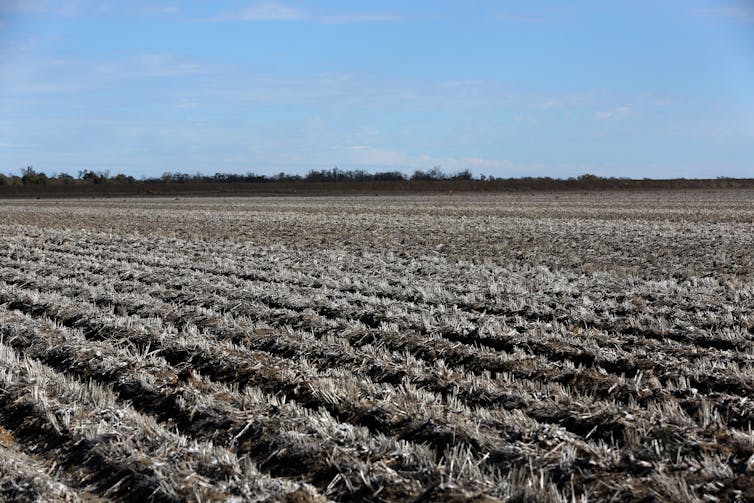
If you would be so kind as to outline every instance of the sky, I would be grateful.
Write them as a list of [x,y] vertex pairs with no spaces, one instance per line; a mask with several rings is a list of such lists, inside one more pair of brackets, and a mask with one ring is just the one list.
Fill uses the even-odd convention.
[[290,174],[330,168],[410,172],[438,167],[449,173],[465,170],[500,177],[538,176],[567,177],[590,173],[602,176],[668,178],[754,177],[754,0],[512,1],[204,1],[157,2],[0,0],[0,172],[17,174],[26,165],[50,174],[91,170],[150,177],[167,172]]

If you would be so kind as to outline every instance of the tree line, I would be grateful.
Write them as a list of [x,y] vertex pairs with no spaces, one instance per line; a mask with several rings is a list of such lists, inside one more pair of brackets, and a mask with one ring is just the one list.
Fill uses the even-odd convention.
[[194,194],[252,194],[355,193],[466,192],[585,190],[667,190],[741,188],[754,189],[754,178],[737,178],[719,177],[715,179],[641,179],[606,177],[588,174],[568,178],[530,177],[506,178],[482,175],[475,176],[468,170],[447,174],[437,166],[427,171],[417,170],[409,175],[396,171],[371,173],[363,170],[343,170],[338,168],[310,171],[304,175],[280,173],[272,175],[224,173],[206,174],[190,174],[178,172],[165,172],[161,176],[136,178],[120,173],[112,175],[107,171],[82,170],[75,176],[65,173],[49,175],[28,166],[18,175],[0,175],[0,196],[45,195],[97,195],[118,194],[129,195]]
[[177,172],[165,172],[159,177],[144,177],[137,179],[132,176],[120,173],[113,175],[108,171],[81,170],[76,177],[65,172],[50,176],[29,166],[22,170],[20,175],[8,175],[0,173],[0,186],[31,185],[129,184],[144,183],[253,183],[278,182],[353,182],[402,181],[419,180],[423,181],[442,180],[492,180],[496,178],[483,175],[476,179],[468,169],[450,174],[443,172],[438,166],[427,171],[417,170],[409,176],[399,171],[392,171],[371,173],[364,170],[343,170],[338,168],[309,171],[306,175],[288,174],[283,172],[273,175],[250,173],[241,174],[220,172],[210,175],[198,173],[192,174]]

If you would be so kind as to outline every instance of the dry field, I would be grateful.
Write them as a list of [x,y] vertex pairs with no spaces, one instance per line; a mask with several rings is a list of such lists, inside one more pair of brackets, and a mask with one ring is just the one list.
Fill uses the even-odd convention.
[[467,195],[380,197],[0,201],[0,501],[465,501],[752,501],[754,495],[754,191],[713,192]]

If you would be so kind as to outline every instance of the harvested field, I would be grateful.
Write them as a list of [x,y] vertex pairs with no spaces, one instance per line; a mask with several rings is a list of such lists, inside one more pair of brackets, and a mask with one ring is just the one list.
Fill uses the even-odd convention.
[[25,501],[564,501],[752,501],[754,491],[754,191],[722,191],[327,197],[64,200],[0,200],[0,500]]

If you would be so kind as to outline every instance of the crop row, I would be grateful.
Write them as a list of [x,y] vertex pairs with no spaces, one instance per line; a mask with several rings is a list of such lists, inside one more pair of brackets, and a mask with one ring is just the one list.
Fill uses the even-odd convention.
[[[254,283],[300,290],[307,295],[342,296],[352,305],[355,300],[367,306],[396,302],[425,314],[428,308],[454,307],[472,316],[494,316],[512,321],[517,318],[544,321],[554,321],[660,340],[671,339],[690,344],[728,349],[739,348],[737,344],[750,342],[752,327],[751,313],[752,285],[708,280],[650,282],[630,280],[617,281],[603,274],[586,276],[555,274],[545,269],[511,270],[428,261],[391,265],[378,257],[367,257],[372,266],[365,267],[365,260],[350,265],[339,258],[285,253],[265,253],[255,259],[243,250],[229,250],[232,255],[244,257],[242,261],[218,258],[218,254],[199,249],[187,249],[184,243],[155,243],[146,255],[115,251],[132,246],[143,249],[145,245],[110,245],[101,251],[92,243],[92,248],[74,252],[58,248],[45,251],[34,249],[34,261],[49,257],[58,261],[96,260],[100,267],[112,260],[120,262],[121,268],[133,269],[132,274],[139,274],[139,267],[148,267],[155,274],[173,270],[189,271],[240,286]],[[29,258],[28,246],[20,245],[20,250],[9,249],[8,254],[22,260]],[[337,263],[339,271],[328,276],[328,269],[323,263]],[[172,245],[185,249],[183,257],[172,252]]]
[[[338,248],[351,255],[364,250],[383,250],[414,257],[430,254],[473,261],[489,259],[499,264],[523,262],[563,270],[626,272],[644,277],[705,274],[746,275],[752,270],[752,226],[745,194],[726,210],[719,210],[716,193],[674,200],[671,205],[659,200],[644,200],[637,206],[634,196],[616,195],[616,201],[596,203],[594,196],[580,198],[578,210],[566,211],[552,201],[512,207],[508,196],[446,200],[439,198],[410,198],[388,204],[371,198],[285,201],[254,199],[230,203],[160,200],[95,205],[77,203],[0,206],[0,219],[8,224],[30,224],[43,229],[86,228],[114,235],[142,234],[216,243],[245,242],[255,247],[273,242],[293,249]],[[623,202],[624,209],[610,218],[605,217]]]
[[[448,448],[448,444],[441,425],[452,427],[454,437],[479,451],[503,444],[516,445],[511,436],[500,437],[500,427],[518,424],[514,429],[517,437],[528,430],[528,437],[539,440],[548,434],[531,417],[523,416],[514,409],[512,414],[498,408],[467,410],[464,414],[452,413],[447,409],[462,407],[452,397],[443,404],[443,398],[408,388],[392,388],[384,384],[379,388],[354,378],[350,372],[332,372],[321,377],[315,368],[304,374],[277,373],[267,370],[285,365],[305,368],[306,360],[285,361],[265,355],[265,361],[259,353],[215,342],[208,348],[206,340],[198,340],[193,347],[202,351],[191,352],[176,346],[157,334],[130,334],[122,335],[132,343],[158,347],[163,355],[169,354],[174,364],[188,363],[201,371],[207,371],[209,376],[224,381],[252,383],[269,386],[269,390],[278,390],[310,407],[327,406],[336,416],[365,424],[386,434],[399,436],[408,434],[409,438],[422,439],[422,429],[426,430],[428,424],[435,425],[429,439],[432,446]],[[654,445],[662,435],[669,436],[661,442],[678,445],[677,462],[687,463],[686,454],[692,454],[691,461],[705,458],[703,446],[708,444],[709,440],[694,441],[691,431],[697,430],[689,420],[681,431],[678,424],[665,425],[659,430],[648,425],[648,420],[641,421],[634,419],[625,438],[634,438],[633,446],[646,457],[647,451],[642,442]],[[22,292],[14,291],[5,295],[18,299],[14,307],[29,303],[26,308],[31,313],[52,315],[65,323],[85,327],[92,337],[99,333],[117,333],[117,323],[102,324],[106,313],[96,311],[87,316],[69,311],[77,306],[68,307],[69,318],[59,315],[66,312],[65,306],[56,307],[44,306],[31,298],[49,298],[49,295],[37,294],[26,296]],[[735,465],[748,456],[742,437],[734,432],[728,443],[735,454],[730,460]],[[650,408],[668,418],[684,418],[682,411],[675,409],[666,401]],[[543,398],[537,402],[542,411],[557,414],[570,397],[566,394],[562,401],[550,402]],[[582,422],[592,419],[594,424],[621,413],[615,410],[606,416],[593,413],[587,407],[581,410]],[[603,456],[594,455],[600,450],[592,447],[582,459],[599,460],[599,466],[609,465]],[[490,461],[511,463],[511,451],[505,452],[493,452]],[[462,418],[475,415],[483,418],[488,426],[481,430]],[[563,437],[561,433],[555,440],[556,444],[579,445],[578,437]],[[657,444],[650,452],[662,459],[668,449]],[[357,397],[364,395],[379,396],[381,391],[382,399],[365,403]],[[712,421],[709,425],[714,435],[722,426]],[[225,372],[229,361],[237,361],[232,372]],[[296,383],[306,381],[310,389],[302,391]],[[688,438],[681,443],[689,450],[682,453],[678,438]],[[383,424],[374,424],[374,417],[387,418]],[[539,445],[529,456],[533,456],[545,447]],[[670,436],[668,428],[684,432]],[[248,361],[259,363],[263,368],[248,365]],[[511,397],[515,397],[515,386],[511,386]],[[528,403],[519,397],[520,406]],[[414,422],[404,423],[408,418],[413,418]],[[513,460],[520,455],[515,453]]]
[[0,420],[4,429],[11,432],[14,442],[52,462],[65,471],[64,479],[66,483],[107,496],[125,496],[162,501],[237,499],[253,500],[269,495],[308,491],[299,484],[269,478],[259,473],[252,464],[239,462],[228,452],[207,442],[190,442],[186,437],[172,432],[125,404],[118,402],[111,392],[95,384],[83,383],[29,358],[22,358],[11,348],[3,343],[0,347],[0,404]]
[[[486,366],[472,356],[480,351],[468,346],[449,343],[446,339],[419,334],[406,338],[401,336],[405,331],[391,334],[392,330],[366,330],[358,325],[341,318],[330,320],[314,315],[254,303],[249,298],[226,300],[214,293],[210,299],[202,301],[204,305],[218,308],[225,312],[248,313],[259,321],[282,325],[302,326],[320,336],[340,330],[350,334],[349,343],[358,345],[365,340],[376,340],[398,350],[415,348],[423,353],[417,356],[433,358],[440,354],[457,354],[460,358],[451,358],[450,363],[496,371],[507,370],[514,372],[520,377],[540,377],[548,381],[558,377],[536,360],[520,354],[516,357],[498,350],[485,355],[489,361],[491,356],[501,362],[496,366]],[[508,347],[515,353],[523,348],[533,349],[541,356],[562,358],[566,364],[570,359],[581,364],[595,364],[600,368],[637,375],[641,373],[651,380],[653,372],[666,384],[677,380],[676,367],[685,361],[677,357],[688,351],[678,347],[675,356],[671,353],[663,353],[660,348],[649,348],[656,356],[661,355],[663,361],[656,363],[648,359],[636,361],[637,355],[622,350],[591,345],[583,350],[573,350],[573,334],[561,329],[566,338],[536,330],[530,334],[514,332],[509,338],[519,343]],[[213,322],[207,316],[188,313],[183,303],[196,304],[201,302],[190,294],[189,281],[184,281],[181,290],[166,293],[161,282],[156,294],[151,284],[122,285],[125,282],[108,282],[99,293],[93,293],[81,286],[72,293],[100,304],[112,303],[119,309],[145,316],[160,316],[197,324],[211,330]],[[738,359],[743,371],[752,359],[725,351],[707,350],[692,353],[694,363],[699,371],[688,375],[694,387],[711,392],[749,389],[750,378],[740,371],[733,373],[742,379],[731,381],[732,362]],[[641,399],[642,396],[621,394],[620,382],[601,376],[590,384],[583,382],[583,374],[578,384],[583,384],[582,389],[618,391],[617,397]],[[138,289],[149,294],[129,295],[117,294],[117,299],[104,291],[121,290]],[[17,284],[34,284],[33,277],[22,276],[13,280]],[[48,280],[37,280],[37,285],[53,288],[56,282]],[[76,284],[70,279],[57,287],[71,290]],[[102,281],[102,277],[88,276],[87,281],[92,284]],[[462,338],[446,331],[442,335],[457,339]],[[589,341],[599,340],[598,334],[591,333]],[[504,349],[498,335],[495,346]],[[722,368],[720,362],[725,357],[729,362]],[[437,351],[432,354],[426,352],[434,346]],[[466,337],[472,344],[475,339]],[[374,331],[378,335],[367,335]],[[163,302],[167,299],[174,303]]]
[[[130,270],[132,280],[119,280],[124,274],[117,263],[107,264],[112,276],[88,272],[79,268],[54,288],[71,290],[74,295],[92,299],[98,303],[110,303],[126,311],[165,317],[166,313],[187,305],[207,308],[236,316],[245,316],[279,325],[291,325],[326,333],[337,327],[359,328],[359,322],[368,323],[370,328],[395,327],[401,333],[417,333],[408,340],[401,338],[398,342],[403,345],[438,335],[443,339],[488,347],[497,353],[521,351],[560,361],[598,367],[620,375],[634,376],[641,372],[655,372],[662,380],[673,377],[679,364],[694,361],[694,368],[703,368],[723,360],[743,368],[751,364],[752,358],[743,353],[711,348],[690,348],[672,341],[642,340],[638,337],[624,336],[619,337],[593,329],[582,332],[557,322],[524,322],[513,330],[493,317],[470,319],[458,311],[444,314],[438,319],[418,319],[401,305],[388,304],[353,307],[347,302],[352,299],[313,294],[250,282],[226,285],[224,278],[214,278],[212,294],[203,291],[202,277],[190,274]],[[731,385],[728,379],[715,379],[715,372],[699,374],[694,386],[713,391],[727,392],[733,389],[750,389],[749,379]],[[18,262],[2,278],[17,284],[25,284],[34,280],[20,272]],[[55,280],[37,279],[40,286],[45,282],[48,288],[55,287]],[[522,372],[531,372],[528,366],[508,365]],[[84,284],[98,286],[96,291],[85,288]],[[172,313],[170,317],[180,319],[184,316]],[[633,349],[631,345],[641,345],[641,350]],[[53,272],[64,265],[50,267]],[[306,307],[306,299],[312,299],[312,303]],[[132,291],[140,291],[135,297]]]

